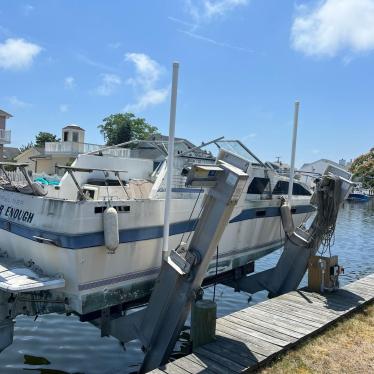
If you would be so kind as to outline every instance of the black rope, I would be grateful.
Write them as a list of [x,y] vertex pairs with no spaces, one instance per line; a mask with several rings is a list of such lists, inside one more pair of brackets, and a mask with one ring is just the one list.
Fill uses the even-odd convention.
[[335,240],[335,226],[339,208],[340,198],[339,194],[341,182],[336,178],[331,177],[324,181],[324,185],[317,187],[321,187],[316,190],[316,200],[319,212],[318,211],[317,220],[315,224],[316,229],[315,236],[311,242],[312,246],[320,244],[315,242],[320,237],[321,239],[321,245],[318,253],[321,257],[328,252],[331,258],[331,248],[334,244]]

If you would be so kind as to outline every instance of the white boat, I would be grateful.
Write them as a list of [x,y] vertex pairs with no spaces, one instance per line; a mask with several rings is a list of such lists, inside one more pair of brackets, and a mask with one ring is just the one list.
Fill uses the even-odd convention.
[[[167,167],[165,159],[167,139],[159,138],[141,142],[126,151],[126,157],[114,157],[107,148],[101,152],[80,155],[63,176],[59,185],[43,187],[30,181],[26,188],[15,187],[9,183],[2,183],[0,190],[0,247],[10,258],[33,263],[43,270],[48,269],[48,276],[61,275],[65,281],[64,287],[58,291],[70,310],[84,314],[111,306],[138,300],[148,296],[160,268],[165,194],[165,179]],[[234,163],[249,175],[249,179],[220,242],[218,250],[218,272],[222,273],[249,263],[281,247],[284,240],[279,208],[281,199],[288,191],[288,179],[265,165],[239,141],[220,140],[213,142],[219,149],[218,159]],[[185,185],[186,172],[191,164],[213,164],[215,160],[211,153],[204,151],[185,140],[179,139],[175,145],[175,159],[170,218],[169,248],[175,248],[182,242],[188,242],[196,224],[204,199],[205,190]],[[305,221],[314,209],[310,202],[311,192],[305,184],[295,180],[293,187],[293,216],[296,227]],[[110,206],[115,209],[117,222],[104,231],[105,213]],[[119,242],[113,246],[109,241],[118,223]],[[216,274],[216,259],[212,260],[207,276]]]

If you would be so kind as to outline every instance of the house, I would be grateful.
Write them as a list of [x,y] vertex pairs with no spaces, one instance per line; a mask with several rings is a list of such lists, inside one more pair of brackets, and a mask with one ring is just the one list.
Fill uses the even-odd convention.
[[305,183],[310,185],[318,175],[322,175],[329,171],[334,173],[334,174],[342,177],[346,179],[350,180],[353,175],[342,167],[342,166],[335,162],[327,159],[321,159],[310,163],[306,163],[298,170],[304,173],[301,177],[301,181]]
[[6,129],[6,122],[10,117],[11,119],[12,115],[0,109],[0,161],[4,161],[4,146],[5,144],[9,144],[11,141],[11,131]]
[[36,163],[34,159],[34,157],[44,154],[44,148],[40,147],[30,147],[23,152],[18,154],[14,159],[17,163],[28,163],[29,165],[28,169],[34,172],[36,172]]
[[71,165],[78,155],[84,153],[98,149],[103,146],[85,143],[85,130],[77,125],[72,124],[65,126],[62,130],[61,141],[57,142],[46,142],[44,148],[38,147],[31,147],[15,158],[18,163],[29,163],[29,169],[36,173],[55,174],[59,174],[63,172],[56,168],[57,165]]

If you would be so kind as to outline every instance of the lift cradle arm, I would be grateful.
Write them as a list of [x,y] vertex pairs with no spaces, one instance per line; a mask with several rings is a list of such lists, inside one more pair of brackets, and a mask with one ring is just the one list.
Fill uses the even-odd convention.
[[[190,171],[187,180],[187,185],[199,185],[203,187],[210,187],[209,193],[205,196],[203,209],[189,246],[185,249],[180,247],[171,251],[168,257],[162,261],[161,269],[149,302],[146,308],[137,312],[109,321],[109,331],[105,331],[124,342],[139,338],[145,348],[145,357],[140,372],[144,373],[158,367],[167,360],[176,342],[188,315],[191,303],[199,292],[209,264],[248,178],[247,174],[240,169],[230,164],[220,161],[215,165],[194,165]],[[102,320],[101,327],[105,325]]]

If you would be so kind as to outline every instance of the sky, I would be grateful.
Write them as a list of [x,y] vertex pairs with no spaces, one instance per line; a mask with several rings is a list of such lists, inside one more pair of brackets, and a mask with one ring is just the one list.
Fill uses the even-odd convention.
[[274,161],[278,155],[285,163],[290,161],[294,101],[300,100],[299,126],[296,159],[297,165],[323,158],[334,160],[354,158],[374,147],[374,52],[374,0],[188,0],[130,1],[64,0],[30,1],[0,0],[0,108],[12,114],[7,126],[12,132],[12,146],[19,146],[30,142],[40,130],[60,135],[62,126],[73,123],[86,129],[86,142],[102,145],[104,141],[97,127],[110,114],[130,111],[158,127],[162,133],[168,133],[172,63],[177,60],[180,64],[176,129],[176,135],[198,143],[222,136],[228,139],[241,139],[260,159]]

